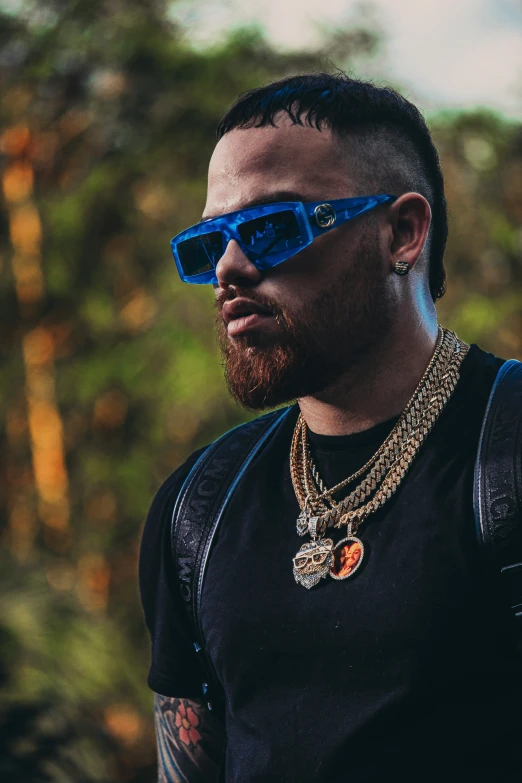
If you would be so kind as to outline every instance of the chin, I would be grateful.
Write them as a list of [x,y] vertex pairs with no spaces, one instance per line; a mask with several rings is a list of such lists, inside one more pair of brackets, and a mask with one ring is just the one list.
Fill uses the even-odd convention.
[[265,411],[286,404],[294,403],[297,399],[317,394],[325,390],[328,385],[338,378],[339,368],[331,369],[326,378],[324,373],[312,372],[305,363],[300,362],[289,367],[283,367],[270,361],[271,353],[254,347],[245,349],[242,355],[243,361],[237,362],[228,361],[225,366],[225,378],[230,393],[239,404],[251,411]]

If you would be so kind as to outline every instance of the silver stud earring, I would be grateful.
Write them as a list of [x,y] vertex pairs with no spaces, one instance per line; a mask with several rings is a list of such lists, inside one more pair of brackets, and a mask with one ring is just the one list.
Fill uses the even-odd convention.
[[393,268],[393,272],[400,276],[403,276],[408,274],[410,270],[408,263],[404,261],[398,260],[395,264]]

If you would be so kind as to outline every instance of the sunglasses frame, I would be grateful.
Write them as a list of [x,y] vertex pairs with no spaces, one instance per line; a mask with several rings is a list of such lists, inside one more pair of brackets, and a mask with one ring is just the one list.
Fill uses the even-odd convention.
[[[180,278],[183,282],[193,284],[217,284],[217,278],[215,272],[216,265],[223,256],[230,241],[235,240],[254,266],[261,271],[274,267],[295,255],[313,242],[313,240],[327,231],[337,227],[381,204],[394,201],[397,197],[389,194],[380,194],[371,196],[308,202],[277,202],[265,205],[249,207],[229,213],[195,224],[175,236],[170,242],[171,248]],[[276,253],[272,253],[260,256],[244,243],[239,234],[238,228],[242,223],[286,211],[291,211],[294,215],[304,241],[297,250],[293,248]],[[190,275],[185,274],[179,255],[178,247],[181,242],[206,234],[220,231],[223,235],[225,250],[213,269]]]

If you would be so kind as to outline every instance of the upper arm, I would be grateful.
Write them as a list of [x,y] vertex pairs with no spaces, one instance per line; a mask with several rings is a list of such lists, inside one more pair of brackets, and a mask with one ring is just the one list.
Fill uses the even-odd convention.
[[200,700],[163,696],[155,693],[154,700],[154,709],[158,754],[158,783],[208,783],[217,781],[225,746],[225,731],[219,720],[206,709]]
[[159,783],[205,783],[218,780],[219,769],[225,746],[225,731],[219,720],[203,706],[196,694],[201,693],[201,685],[204,675],[194,649],[194,635],[186,610],[182,605],[170,540],[170,524],[174,503],[186,475],[200,452],[196,452],[183,466],[170,476],[157,493],[148,514],[142,538],[140,556],[140,590],[145,617],[152,641],[152,658],[148,681],[151,688],[156,691],[154,705],[158,753]]

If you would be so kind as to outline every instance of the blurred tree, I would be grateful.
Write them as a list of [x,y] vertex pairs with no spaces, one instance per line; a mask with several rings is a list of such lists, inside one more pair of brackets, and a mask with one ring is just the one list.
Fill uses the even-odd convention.
[[[225,43],[197,52],[169,20],[168,5],[160,0],[80,0],[69,2],[22,2],[0,13],[0,113],[2,166],[0,315],[1,403],[5,426],[0,440],[3,555],[1,560],[0,651],[3,673],[3,780],[153,781],[154,749],[150,695],[146,687],[148,645],[137,594],[136,561],[141,525],[154,491],[187,454],[241,420],[245,414],[226,396],[211,319],[212,292],[179,285],[169,251],[169,237],[199,219],[205,198],[206,172],[218,120],[240,91],[286,74],[328,66],[320,52],[276,53],[254,28],[233,33]],[[375,47],[375,36],[362,29],[335,35],[329,54],[345,61]],[[99,731],[111,741],[95,741]]]
[[449,273],[449,290],[439,306],[441,320],[454,328],[464,339],[476,341],[483,347],[507,358],[522,358],[522,130],[519,123],[507,121],[485,110],[472,113],[443,115],[436,118],[433,124],[434,135],[442,157],[450,215],[450,232],[446,260]]

